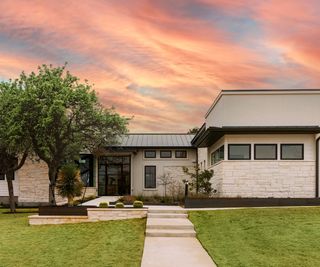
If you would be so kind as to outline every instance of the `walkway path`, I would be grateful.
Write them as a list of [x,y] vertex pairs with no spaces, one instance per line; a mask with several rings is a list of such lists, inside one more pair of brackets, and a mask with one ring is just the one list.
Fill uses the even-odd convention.
[[150,206],[148,212],[146,236],[141,267],[188,267],[212,267],[216,266],[210,257],[197,239],[193,224],[188,219],[187,211],[180,207],[172,206]]

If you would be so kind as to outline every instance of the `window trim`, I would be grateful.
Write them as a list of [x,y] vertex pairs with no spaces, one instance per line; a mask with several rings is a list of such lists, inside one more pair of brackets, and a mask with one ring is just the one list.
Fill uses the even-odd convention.
[[[283,160],[304,160],[304,143],[283,143],[285,144],[281,144],[280,153],[280,159]],[[297,146],[301,146],[302,148],[302,158],[283,158],[283,153],[282,148],[285,146],[289,146],[287,145],[291,146],[290,145],[294,146],[292,145]]]
[[[160,158],[172,158],[172,151],[170,150],[160,150]],[[170,152],[170,156],[169,157],[165,157],[161,156],[161,152]]]
[[[183,159],[184,158],[188,158],[188,155],[187,150],[175,150],[175,158]],[[177,157],[177,152],[185,152],[185,157]]]
[[[225,160],[225,148],[224,150],[225,145],[223,143],[222,145],[210,153],[210,166],[214,166],[215,164],[219,163],[224,160]],[[216,152],[220,153],[220,149],[223,148],[223,158],[216,162],[214,162],[214,155]]]
[[[153,158],[157,158],[157,151],[155,150],[148,149],[150,150],[144,150],[144,158],[148,159]],[[153,157],[147,157],[146,154],[148,152],[154,152],[155,154],[155,156]]]
[[[258,144],[254,144],[254,160],[277,160],[278,158],[278,145],[273,143],[256,143]],[[256,156],[256,152],[257,146],[271,146],[275,147],[275,158],[257,158]]]
[[[251,160],[251,144],[245,143],[241,144],[228,144],[228,160]],[[233,146],[249,146],[249,158],[241,159],[235,159],[230,157],[230,147]]]
[[[144,189],[147,190],[156,190],[157,188],[157,170],[156,165],[145,165],[144,168]],[[147,167],[154,167],[155,171],[155,187],[146,187],[146,171]]]

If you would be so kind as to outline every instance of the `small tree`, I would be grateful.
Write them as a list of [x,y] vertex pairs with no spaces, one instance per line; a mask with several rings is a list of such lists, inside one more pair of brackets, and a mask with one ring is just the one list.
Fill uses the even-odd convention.
[[73,206],[73,201],[74,197],[81,196],[82,191],[83,187],[84,186],[82,181],[81,180],[80,171],[76,165],[74,164],[67,164],[63,166],[59,170],[58,174],[56,187],[59,195],[68,199],[68,206]]
[[164,187],[164,197],[168,196],[167,195],[167,186],[174,183],[174,179],[172,177],[169,173],[165,173],[159,177],[158,180],[158,184]]
[[187,133],[188,134],[198,134],[196,133],[200,130],[199,129],[198,127],[194,127],[194,128],[189,129]]
[[213,170],[207,170],[199,171],[198,169],[198,176],[196,173],[192,172],[191,173],[187,167],[183,167],[183,172],[190,176],[191,180],[190,186],[192,191],[194,188],[198,188],[198,192],[203,194],[210,195],[213,190],[212,185],[210,181],[213,175]]

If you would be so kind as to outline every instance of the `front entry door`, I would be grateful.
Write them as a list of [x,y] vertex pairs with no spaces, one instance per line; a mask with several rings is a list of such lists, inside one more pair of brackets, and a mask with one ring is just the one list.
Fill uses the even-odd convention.
[[114,156],[110,157],[106,157],[105,172],[105,195],[113,196],[118,195],[130,195],[130,156]]

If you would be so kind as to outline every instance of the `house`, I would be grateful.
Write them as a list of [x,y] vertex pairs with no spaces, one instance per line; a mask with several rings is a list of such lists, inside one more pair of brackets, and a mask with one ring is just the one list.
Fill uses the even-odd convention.
[[214,170],[214,175],[212,179],[212,183],[218,197],[297,198],[310,198],[319,197],[319,158],[320,118],[320,90],[229,90],[221,92],[205,115],[205,123],[194,138],[191,143],[198,148],[198,159],[200,168]]
[[[182,180],[190,178],[182,171],[182,167],[193,168],[197,163],[201,170],[212,169],[214,173],[211,180],[216,197],[297,198],[314,198],[319,196],[320,90],[222,90],[205,115],[205,122],[196,135],[180,134],[130,134],[123,137],[120,144],[109,148],[101,155],[82,154],[79,162],[83,181],[87,184],[86,195],[102,196],[107,195],[163,195],[164,188],[159,182],[162,175],[169,174],[182,187]],[[46,165],[42,162],[28,160],[23,167],[14,174],[14,190],[19,202],[24,205],[48,203],[48,178]],[[0,203],[6,201],[8,195],[5,177],[0,177]]]
[[[194,168],[197,160],[197,149],[190,143],[195,135],[185,134],[164,134],[129,134],[123,137],[120,144],[110,147],[102,154],[98,156],[94,156],[86,153],[80,155],[79,165],[81,170],[81,176],[83,181],[86,186],[85,191],[85,196],[95,196],[136,195],[164,195],[164,186],[161,185],[161,178],[164,174],[168,174],[175,182],[175,191],[179,190],[183,192],[184,185],[182,181],[189,178],[183,171],[182,167]],[[21,169],[14,174],[14,191],[21,205],[26,205],[44,204],[48,203],[49,182],[48,177],[48,170],[46,164],[41,161],[34,161],[28,160]],[[0,202],[6,203],[8,200],[8,195],[7,184],[4,176],[0,181]],[[60,201],[59,196],[56,200]]]

